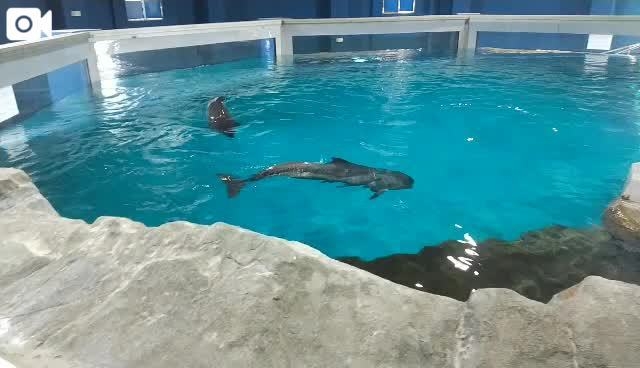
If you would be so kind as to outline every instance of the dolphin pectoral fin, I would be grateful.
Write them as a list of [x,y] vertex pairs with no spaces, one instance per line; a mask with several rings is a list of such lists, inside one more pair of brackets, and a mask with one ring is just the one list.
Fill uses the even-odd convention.
[[370,198],[370,200],[372,200],[378,197],[383,194],[386,190],[378,190],[380,191],[376,191]]

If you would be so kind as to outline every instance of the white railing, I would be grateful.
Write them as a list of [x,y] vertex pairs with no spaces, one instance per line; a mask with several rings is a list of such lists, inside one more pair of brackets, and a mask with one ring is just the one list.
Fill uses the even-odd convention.
[[183,47],[232,42],[248,41],[273,38],[277,39],[281,36],[282,20],[261,20],[256,21],[225,23],[217,23],[173,26],[151,27],[131,29],[120,29],[91,32],[90,42],[110,42],[109,53],[116,54]]
[[640,36],[640,16],[594,16],[556,15],[552,16],[542,15],[511,15],[507,16],[501,15],[471,15],[469,24],[472,31],[505,32],[557,33],[572,34],[602,34]]
[[0,46],[0,87],[8,86],[86,59],[91,81],[95,86],[100,80],[95,44],[107,43],[107,47],[100,47],[101,52],[115,54],[221,43],[267,39],[275,39],[276,54],[280,59],[293,54],[293,37],[300,36],[383,34],[438,32],[459,32],[458,54],[463,55],[475,53],[478,32],[522,32],[545,33],[602,34],[640,36],[640,16],[529,16],[507,15],[480,15],[467,14],[446,16],[414,16],[354,18],[304,19],[280,19],[239,22],[92,31],[60,36],[33,42],[22,42]]

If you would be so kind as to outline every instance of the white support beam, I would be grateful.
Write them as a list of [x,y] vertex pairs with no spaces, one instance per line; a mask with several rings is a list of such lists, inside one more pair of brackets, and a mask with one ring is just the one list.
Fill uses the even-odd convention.
[[455,32],[461,30],[464,26],[467,16],[400,16],[394,17],[352,18],[308,19],[283,19],[283,29],[293,36],[343,35],[382,34],[416,33],[429,32]]
[[293,54],[293,37],[288,30],[283,26],[281,31],[275,40],[276,58],[277,63],[286,63]]
[[575,34],[606,34],[632,36],[640,36],[640,16],[599,16],[591,15],[587,16],[571,15],[567,16],[563,15],[541,15],[533,16],[511,15],[470,15],[470,23],[477,31],[498,32],[519,32],[542,33]]
[[12,85],[23,81],[87,59],[89,51],[89,33],[81,33],[77,34],[63,35],[36,41],[12,43],[5,45],[0,45],[0,87]]
[[466,57],[473,56],[475,53],[477,41],[477,31],[471,24],[468,20],[461,31],[459,31],[457,55],[457,57]]
[[87,54],[87,59],[86,59],[89,77],[92,88],[94,91],[98,91],[100,88],[100,80],[101,80],[99,67],[98,66],[98,61],[95,48],[95,44],[93,42],[89,42],[89,48]]
[[265,21],[203,24],[193,25],[168,26],[110,30],[92,32],[91,42],[113,41],[108,52],[112,54],[116,54],[145,51],[214,44],[220,43],[248,41],[273,38],[279,37],[281,30],[281,20],[267,20]]

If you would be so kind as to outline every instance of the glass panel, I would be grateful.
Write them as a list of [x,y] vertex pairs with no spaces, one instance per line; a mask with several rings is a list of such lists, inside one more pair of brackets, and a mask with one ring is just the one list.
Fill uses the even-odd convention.
[[414,10],[415,0],[399,0],[399,10],[402,12],[414,12]]
[[399,0],[384,0],[383,3],[383,13],[397,13],[398,11]]
[[162,9],[162,1],[160,0],[144,0],[144,4],[146,12],[146,17],[149,18],[163,18]]
[[144,15],[142,5],[142,1],[132,1],[126,0],[128,1],[125,1],[127,16],[129,20],[133,20],[144,19]]

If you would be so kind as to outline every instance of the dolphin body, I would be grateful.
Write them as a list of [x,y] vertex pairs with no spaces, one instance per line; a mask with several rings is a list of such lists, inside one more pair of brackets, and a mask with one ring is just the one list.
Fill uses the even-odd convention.
[[237,124],[235,120],[231,116],[223,103],[225,98],[221,96],[213,99],[208,103],[207,110],[209,125],[211,128],[231,138],[235,136]]
[[388,190],[396,190],[412,188],[414,181],[411,177],[401,172],[369,167],[352,163],[340,158],[332,158],[331,162],[326,164],[301,162],[287,163],[273,166],[244,180],[238,180],[229,175],[218,174],[219,178],[226,184],[228,197],[232,198],[238,195],[240,191],[247,183],[261,180],[269,177],[284,176],[299,179],[319,180],[323,182],[338,182],[343,183],[347,186],[362,186],[367,187],[375,193],[369,199],[376,198]]

